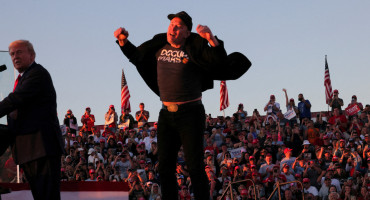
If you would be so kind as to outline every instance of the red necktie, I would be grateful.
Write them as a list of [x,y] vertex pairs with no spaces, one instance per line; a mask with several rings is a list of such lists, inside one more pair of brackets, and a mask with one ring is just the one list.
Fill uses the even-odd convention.
[[14,89],[15,90],[19,80],[21,78],[21,74],[19,74],[15,82],[13,91],[14,93]]

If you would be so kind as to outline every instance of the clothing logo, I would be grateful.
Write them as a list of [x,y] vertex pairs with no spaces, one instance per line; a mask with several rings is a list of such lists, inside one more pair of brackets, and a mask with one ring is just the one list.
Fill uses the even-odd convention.
[[181,50],[174,50],[162,49],[162,50],[159,57],[158,56],[158,61],[161,61],[171,63],[181,63],[185,64],[188,63],[189,59],[188,55],[183,51]]
[[182,58],[182,63],[184,64],[188,63],[189,59],[187,58]]

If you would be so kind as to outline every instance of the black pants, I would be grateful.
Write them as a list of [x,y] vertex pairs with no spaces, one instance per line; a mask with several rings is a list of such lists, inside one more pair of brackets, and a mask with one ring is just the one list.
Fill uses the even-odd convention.
[[61,156],[48,156],[20,165],[23,170],[30,185],[31,190],[33,196],[35,200],[60,200],[60,182]]
[[182,144],[185,156],[185,162],[188,168],[196,200],[209,200],[209,183],[205,171],[203,157],[203,142],[205,126],[205,111],[202,104],[198,104],[182,108],[181,106],[177,112],[170,112],[165,109],[160,110],[158,125],[158,145],[159,167],[159,171],[162,194],[162,200],[174,200],[178,199],[178,189],[175,175],[178,152]]

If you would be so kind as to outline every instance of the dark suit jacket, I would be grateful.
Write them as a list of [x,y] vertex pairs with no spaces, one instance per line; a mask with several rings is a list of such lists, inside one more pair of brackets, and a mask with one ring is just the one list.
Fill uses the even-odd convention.
[[[186,51],[189,55],[191,60],[202,69],[203,73],[202,86],[202,91],[203,91],[213,88],[213,80],[235,80],[241,77],[251,66],[251,62],[243,54],[236,52],[227,55],[222,41],[218,40],[220,44],[216,47],[210,47],[207,40],[204,39],[197,34],[193,33],[186,39],[185,48]],[[129,41],[122,47],[120,47],[125,56],[135,65],[139,73],[151,90],[159,96],[160,96],[157,82],[157,61],[155,55],[160,48],[164,47],[167,42],[167,38],[166,33],[156,34],[151,40],[145,42],[137,47]]]
[[46,69],[40,65],[34,62],[24,73],[20,79],[14,92],[9,94],[4,100],[0,102],[0,117],[9,114],[12,112],[17,112],[17,118],[13,119],[8,115],[8,123],[10,134],[15,137],[11,143],[13,156],[16,163],[21,164],[46,156],[59,155],[64,151],[64,145],[60,129],[57,113],[56,93],[50,75]]

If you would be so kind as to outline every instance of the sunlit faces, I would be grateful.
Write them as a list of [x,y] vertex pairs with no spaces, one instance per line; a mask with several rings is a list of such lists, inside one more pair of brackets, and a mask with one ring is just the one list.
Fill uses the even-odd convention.
[[172,19],[168,28],[167,35],[167,40],[170,44],[172,47],[179,48],[183,45],[185,44],[186,38],[190,36],[190,32],[187,27],[180,18],[176,17]]
[[[14,67],[16,68],[19,73],[22,73],[34,62],[35,58],[35,52],[30,50],[30,47],[26,46],[31,44],[26,42],[20,41],[15,41],[9,45],[9,53],[11,57]],[[31,47],[33,50],[32,46]]]

